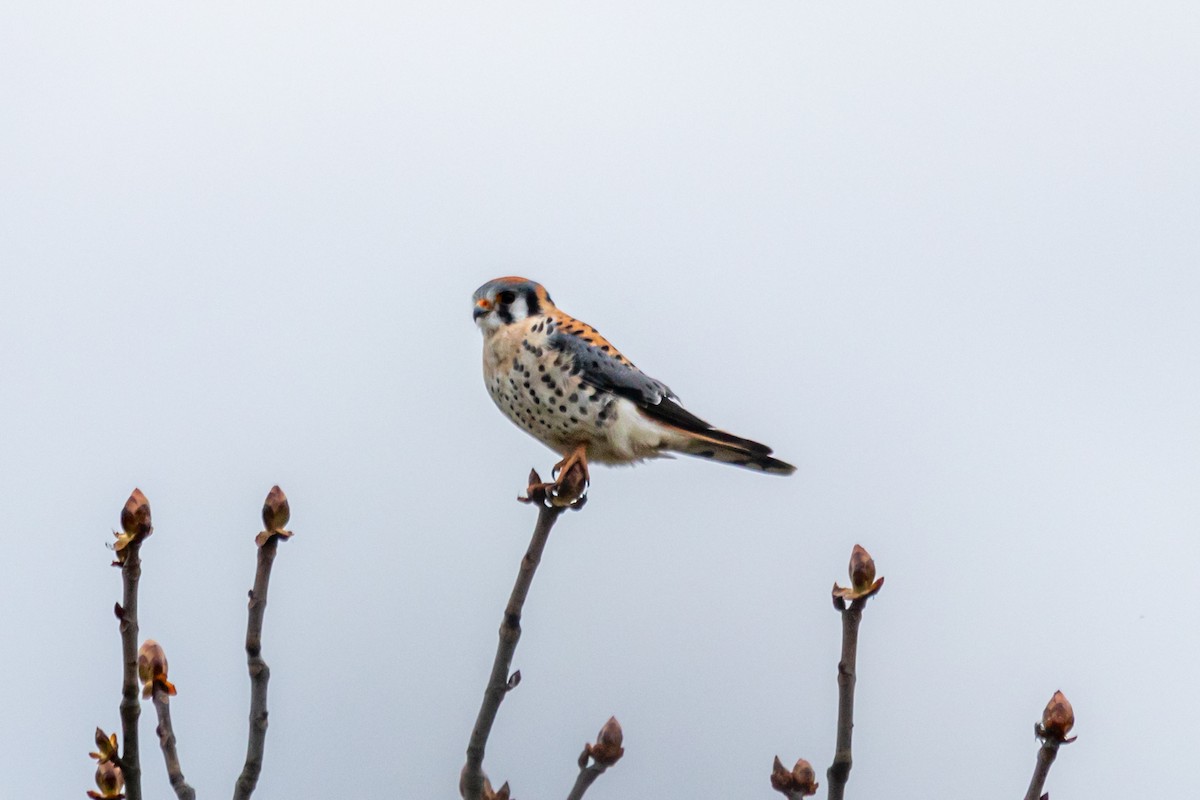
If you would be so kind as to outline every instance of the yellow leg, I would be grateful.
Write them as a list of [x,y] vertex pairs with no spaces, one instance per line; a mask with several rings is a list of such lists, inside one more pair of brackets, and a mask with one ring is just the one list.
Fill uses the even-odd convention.
[[526,497],[518,499],[524,502],[534,502],[536,497],[540,497],[549,502],[551,506],[580,508],[586,499],[585,493],[590,482],[590,477],[587,466],[586,445],[581,443],[552,468],[553,482],[543,483],[534,471],[531,475]]
[[583,482],[585,486],[590,483],[590,476],[588,471],[586,454],[587,444],[580,444],[552,468],[552,477],[558,478],[558,483],[562,482],[563,478],[572,466],[578,465],[582,470]]

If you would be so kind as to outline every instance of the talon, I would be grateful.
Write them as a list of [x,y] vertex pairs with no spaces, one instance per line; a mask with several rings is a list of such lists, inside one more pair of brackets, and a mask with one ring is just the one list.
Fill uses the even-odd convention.
[[551,471],[556,480],[546,488],[546,496],[552,504],[561,507],[576,507],[584,497],[590,482],[590,478],[587,467],[586,444],[581,444],[564,457]]

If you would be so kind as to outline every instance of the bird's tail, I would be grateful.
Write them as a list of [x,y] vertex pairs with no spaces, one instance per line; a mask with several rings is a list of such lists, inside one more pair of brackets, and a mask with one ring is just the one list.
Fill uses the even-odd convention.
[[681,453],[767,473],[785,475],[791,474],[797,470],[794,466],[771,456],[772,450],[763,444],[729,434],[715,428],[704,432],[686,431],[686,439],[674,448]]

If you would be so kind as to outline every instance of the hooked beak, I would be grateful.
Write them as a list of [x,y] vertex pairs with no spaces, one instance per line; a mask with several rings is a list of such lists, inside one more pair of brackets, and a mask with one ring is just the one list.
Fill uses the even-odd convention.
[[473,310],[473,320],[478,321],[480,317],[484,316],[490,311],[492,306],[491,302],[486,299],[481,299],[477,301]]

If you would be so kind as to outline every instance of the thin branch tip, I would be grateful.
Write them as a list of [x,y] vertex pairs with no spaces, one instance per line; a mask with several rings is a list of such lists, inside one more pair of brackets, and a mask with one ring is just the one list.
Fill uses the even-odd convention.
[[547,488],[535,470],[531,470],[526,495],[518,500],[538,506],[538,515],[529,545],[521,561],[516,579],[502,618],[495,657],[478,714],[468,744],[465,763],[460,776],[460,791],[464,800],[488,800],[486,775],[482,769],[487,742],[504,696],[520,683],[520,670],[510,672],[515,651],[521,635],[521,618],[525,601],[548,540],[550,532],[564,508],[554,506],[548,501]]
[[854,698],[859,627],[867,601],[881,590],[884,579],[876,576],[875,562],[865,548],[857,544],[853,548],[848,569],[851,581],[850,588],[842,588],[835,582],[832,594],[833,603],[842,619],[842,648],[837,675],[839,702],[835,752],[833,761],[827,771],[829,800],[842,800],[853,764],[852,745]]
[[251,694],[246,757],[242,771],[235,784],[234,800],[248,800],[255,789],[262,769],[268,720],[267,700],[270,669],[261,654],[262,631],[267,603],[271,569],[278,550],[278,543],[291,537],[292,533],[281,528],[290,519],[290,508],[282,491],[277,485],[269,492],[263,508],[263,519],[266,529],[256,536],[257,564],[253,588],[249,591],[248,614],[245,648],[247,656],[247,669],[251,685]]
[[[114,533],[116,539],[112,548],[117,559],[112,564],[120,568],[122,579],[122,599],[114,605],[122,647],[122,689],[119,707],[122,733],[122,754],[119,760],[119,773],[124,785],[124,795],[131,800],[142,800],[138,726],[141,708],[138,687],[138,585],[141,575],[140,546],[152,532],[150,503],[142,492],[135,488],[120,512],[121,533]],[[115,755],[111,762],[116,766],[118,761]]]
[[152,688],[152,699],[159,721],[156,729],[170,784],[175,792],[178,800],[195,800],[195,792],[185,779],[180,764],[177,748],[177,742],[170,714],[169,699],[175,693],[159,683],[153,683]]

